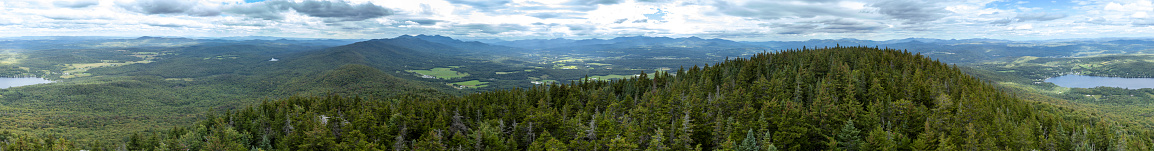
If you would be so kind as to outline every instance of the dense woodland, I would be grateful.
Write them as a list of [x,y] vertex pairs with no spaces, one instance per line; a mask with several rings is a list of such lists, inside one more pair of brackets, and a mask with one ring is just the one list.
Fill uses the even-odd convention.
[[[860,47],[789,50],[730,60],[713,65],[696,66],[623,80],[570,82],[523,89],[502,90],[457,96],[408,94],[384,98],[369,98],[352,96],[296,97],[261,102],[257,105],[209,115],[195,124],[128,136],[120,141],[92,142],[72,142],[58,138],[0,134],[7,150],[37,150],[55,148],[102,150],[118,149],[139,150],[444,150],[927,150],[1150,150],[1151,134],[1142,128],[1132,127],[1069,109],[1017,98],[952,66],[906,51]],[[341,70],[364,71],[366,67],[348,66]]]

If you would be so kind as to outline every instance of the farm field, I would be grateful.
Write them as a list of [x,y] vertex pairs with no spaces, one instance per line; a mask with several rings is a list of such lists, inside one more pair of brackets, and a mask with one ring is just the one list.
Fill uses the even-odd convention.
[[[601,76],[589,76],[589,79],[587,80],[603,80],[605,81],[617,79],[622,79],[634,77],[639,75],[605,75]],[[581,79],[584,80],[586,79]]]
[[467,73],[463,73],[450,70],[455,68],[459,68],[459,66],[450,66],[450,68],[435,68],[427,70],[405,70],[406,72],[410,72],[417,73],[423,75],[431,76],[434,78],[449,80],[448,79],[460,78],[465,77],[470,75]]
[[459,89],[466,88],[476,88],[485,87],[488,85],[484,85],[490,82],[484,82],[477,80],[471,80],[469,81],[459,82],[447,84],[450,86],[451,86],[455,87]]
[[61,78],[71,78],[87,76],[91,76],[92,75],[86,72],[90,69],[104,67],[111,67],[142,63],[152,63],[151,57],[147,57],[147,60],[137,61],[133,61],[117,63],[116,61],[112,60],[107,61],[100,63],[92,63],[70,64],[63,64],[64,68],[62,72],[64,74],[59,77]]

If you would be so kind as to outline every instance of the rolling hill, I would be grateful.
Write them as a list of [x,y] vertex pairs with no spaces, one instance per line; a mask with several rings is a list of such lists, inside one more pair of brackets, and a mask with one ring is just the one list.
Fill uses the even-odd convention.
[[[346,150],[627,150],[646,149],[669,150],[857,150],[1027,150],[1080,149],[1101,150],[1127,148],[1147,149],[1150,139],[1145,131],[1126,130],[1109,122],[1045,104],[1019,99],[964,73],[956,67],[904,51],[858,47],[837,47],[826,49],[787,50],[776,53],[761,53],[747,59],[736,59],[716,64],[613,81],[585,81],[524,89],[504,90],[444,98],[408,97],[385,99],[334,96],[318,97],[295,97],[272,101],[219,115],[211,115],[194,125],[175,128],[152,140],[138,135],[129,139],[128,148],[215,150],[231,149]],[[351,66],[341,70],[357,70],[365,67]]]
[[[155,131],[178,125],[184,125],[205,117],[199,115],[258,103],[262,100],[284,98],[296,96],[353,95],[376,98],[408,96],[440,97],[459,92],[445,85],[395,77],[392,72],[407,66],[437,65],[441,63],[453,63],[459,60],[445,58],[409,48],[394,46],[398,43],[416,41],[376,40],[323,49],[309,45],[289,45],[265,41],[229,42],[225,43],[209,42],[179,47],[145,48],[133,48],[122,51],[95,49],[83,51],[67,50],[36,50],[41,52],[29,54],[34,58],[41,56],[56,57],[61,55],[48,52],[85,52],[114,55],[153,52],[157,54],[152,62],[92,68],[87,71],[89,76],[64,79],[52,84],[21,87],[0,90],[0,110],[7,115],[0,118],[9,122],[0,125],[12,133],[65,138],[77,141],[116,140],[130,132]],[[99,60],[111,57],[81,55]],[[278,57],[281,61],[268,61]],[[45,62],[49,68],[52,62]]]

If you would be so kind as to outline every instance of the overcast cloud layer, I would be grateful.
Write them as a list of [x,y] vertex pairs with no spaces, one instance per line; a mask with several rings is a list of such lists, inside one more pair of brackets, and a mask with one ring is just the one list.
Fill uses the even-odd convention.
[[609,38],[623,36],[653,36],[718,38],[751,41],[855,38],[859,39],[882,40],[916,37],[949,39],[988,38],[1019,40],[1114,37],[1147,37],[1154,34],[1154,4],[1149,0],[1071,0],[1060,1],[1040,0],[899,0],[271,0],[247,3],[243,0],[0,0],[0,36],[173,36],[196,37],[271,36],[313,38],[384,38],[407,34],[443,35],[465,39],[499,38],[509,40],[547,38]]

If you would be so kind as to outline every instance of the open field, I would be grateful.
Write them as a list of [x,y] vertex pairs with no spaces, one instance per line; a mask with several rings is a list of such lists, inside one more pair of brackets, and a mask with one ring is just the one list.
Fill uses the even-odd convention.
[[66,64],[62,65],[65,67],[62,71],[63,75],[59,78],[71,78],[89,76],[92,74],[85,73],[90,69],[102,67],[111,67],[127,65],[141,63],[150,63],[154,61],[150,60],[143,60],[141,61],[134,61],[119,63],[114,62],[116,61],[108,61],[100,63],[94,63],[72,64]]
[[523,72],[532,72],[536,70],[529,69],[525,69],[527,70],[519,71],[513,71],[501,72],[499,71],[494,73],[500,75],[507,74],[511,74]]
[[23,59],[27,57],[16,53],[0,53],[0,64],[16,64],[18,63]]
[[219,60],[228,59],[237,59],[240,57],[236,55],[217,55],[219,56],[209,57],[203,58],[203,60],[215,59]]
[[[459,78],[469,76],[469,74],[467,73],[461,73],[456,71],[452,71],[451,68],[432,68],[434,69],[424,70],[404,70],[407,72],[412,72],[417,73],[423,75],[431,76],[440,79],[448,79]],[[449,66],[456,68],[460,66]]]
[[589,80],[605,80],[622,79],[634,77],[639,75],[604,75],[602,76],[589,76]]
[[536,81],[531,81],[531,83],[538,84],[546,84],[557,83],[557,81],[555,80],[534,80]]
[[454,87],[457,87],[458,89],[465,88],[476,88],[485,87],[488,85],[484,85],[490,82],[482,82],[478,80],[471,80],[469,81],[459,82],[447,84]]

